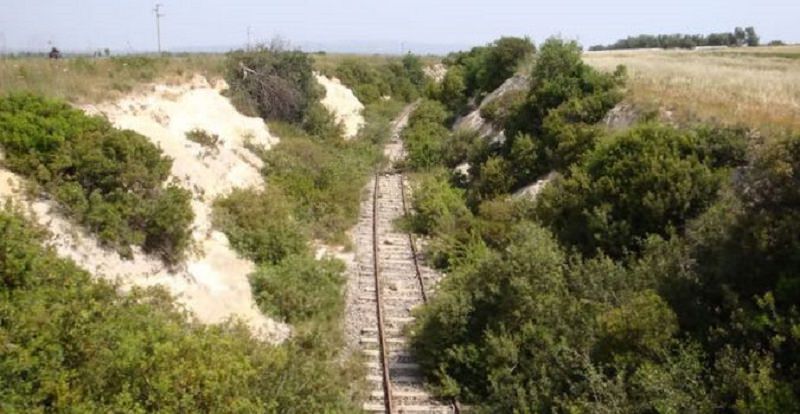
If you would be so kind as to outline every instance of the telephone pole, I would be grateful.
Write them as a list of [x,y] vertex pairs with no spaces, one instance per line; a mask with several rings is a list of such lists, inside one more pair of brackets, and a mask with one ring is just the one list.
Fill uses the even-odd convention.
[[160,8],[163,6],[162,5],[157,3],[153,11],[154,11],[156,19],[157,34],[158,50],[159,56],[161,53],[161,47],[160,24],[160,18],[164,16],[165,15],[160,12]]
[[247,28],[247,39],[246,50],[249,51],[250,51],[251,47],[251,26],[248,25]]

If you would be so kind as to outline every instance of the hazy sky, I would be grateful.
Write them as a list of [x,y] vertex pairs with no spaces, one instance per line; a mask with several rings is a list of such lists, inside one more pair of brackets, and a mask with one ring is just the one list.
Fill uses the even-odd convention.
[[[162,41],[165,50],[236,47],[245,44],[249,25],[254,40],[264,40],[279,35],[305,48],[352,49],[398,52],[402,41],[411,49],[422,49],[425,43],[438,49],[486,43],[501,35],[528,35],[538,42],[553,34],[577,39],[586,46],[598,43],[608,43],[628,35],[644,33],[702,33],[732,30],[736,26],[754,25],[763,40],[779,39],[800,43],[800,0],[673,0],[656,2],[644,0],[560,0],[538,1],[486,0],[407,0],[403,1],[359,0],[305,0],[283,1],[253,0],[158,0],[163,4]],[[45,50],[51,41],[63,50],[88,50],[108,47],[114,51],[133,51],[156,50],[156,34],[152,0],[0,0],[0,50]]]

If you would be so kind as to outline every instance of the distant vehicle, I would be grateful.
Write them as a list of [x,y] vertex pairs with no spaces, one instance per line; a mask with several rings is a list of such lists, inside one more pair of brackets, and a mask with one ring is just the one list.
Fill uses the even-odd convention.
[[48,57],[51,59],[59,59],[62,57],[61,53],[56,47],[52,47],[51,51],[49,52]]

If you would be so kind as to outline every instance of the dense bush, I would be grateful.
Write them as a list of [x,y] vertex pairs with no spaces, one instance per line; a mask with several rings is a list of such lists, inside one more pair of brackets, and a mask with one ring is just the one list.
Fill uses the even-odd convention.
[[529,91],[508,93],[481,107],[481,114],[496,125],[505,126],[504,139],[488,142],[472,141],[466,155],[471,167],[468,197],[473,208],[482,202],[532,183],[553,170],[566,171],[570,165],[579,162],[605,132],[596,125],[622,98],[621,87],[625,74],[624,68],[620,68],[613,74],[601,73],[581,61],[581,50],[577,43],[551,38],[544,43],[537,54],[532,68]]
[[454,188],[449,185],[445,172],[441,170],[422,175],[415,182],[412,206],[415,213],[412,217],[412,229],[421,234],[428,234],[437,233],[444,234],[449,233],[448,229],[453,229],[465,217],[470,215],[470,211],[465,207],[463,191]]
[[344,263],[331,259],[316,260],[308,255],[292,255],[276,264],[265,264],[250,276],[251,285],[256,293],[255,298],[261,309],[267,314],[293,324],[310,320],[321,320],[334,321],[341,316],[344,278],[342,274],[344,270]]
[[637,251],[646,237],[651,234],[667,235],[671,230],[682,229],[686,222],[700,214],[715,200],[723,180],[730,171],[721,168],[726,165],[715,166],[712,158],[704,153],[701,137],[694,133],[656,125],[644,125],[610,138],[586,156],[586,160],[571,169],[568,177],[560,180],[545,190],[538,202],[539,216],[566,245],[578,247],[583,253],[592,254],[598,249],[618,258],[627,251]]
[[702,292],[706,308],[702,313],[706,317],[690,319],[688,313],[682,315],[695,326],[705,329],[709,324],[720,326],[752,347],[762,347],[776,353],[776,364],[780,366],[785,374],[791,375],[800,365],[797,352],[800,347],[800,337],[789,331],[800,327],[797,305],[800,301],[800,280],[795,270],[800,266],[800,186],[800,136],[796,135],[782,138],[755,151],[751,163],[739,179],[733,192],[729,194],[692,226],[689,236],[690,256],[694,261],[700,285],[694,287]]
[[100,241],[114,247],[122,254],[130,255],[130,245],[141,245],[148,251],[160,253],[166,261],[174,262],[179,260],[190,239],[190,225],[193,219],[189,192],[171,185],[163,187],[171,167],[171,160],[144,137],[132,131],[115,129],[103,118],[89,117],[61,102],[27,95],[15,95],[0,99],[0,143],[6,155],[5,164],[13,171],[30,178],[40,185],[65,207],[74,218],[99,236]]
[[345,58],[332,70],[330,74],[352,89],[357,98],[366,105],[378,102],[382,98],[387,96],[397,100],[409,102],[417,98],[429,82],[424,73],[422,63],[418,57],[412,54],[408,54],[401,59],[391,58],[381,59],[377,62],[360,58]]
[[360,376],[340,362],[332,362],[305,338],[300,336],[281,346],[271,346],[253,338],[244,325],[230,324],[208,326],[189,321],[184,311],[174,305],[170,296],[161,289],[135,289],[124,295],[118,294],[116,286],[93,278],[70,261],[57,258],[54,252],[43,249],[36,229],[30,227],[17,215],[4,211],[0,215],[0,319],[0,411],[9,413],[82,412],[287,412],[352,412],[357,409],[346,385]]
[[268,186],[262,191],[251,189],[237,189],[227,196],[216,201],[214,207],[214,225],[224,231],[234,249],[258,263],[277,263],[291,255],[303,253],[307,250],[305,230],[293,215],[293,206],[281,191],[273,186]]
[[516,113],[510,116],[506,128],[506,134],[510,139],[507,146],[511,146],[518,133],[526,133],[541,141],[542,162],[546,162],[550,152],[554,152],[561,141],[559,126],[565,123],[577,126],[590,125],[598,122],[623,98],[619,89],[624,78],[624,69],[620,68],[613,74],[605,74],[594,69],[582,61],[580,45],[573,41],[566,41],[556,38],[550,38],[542,45],[531,73],[531,83],[526,102],[520,106]]
[[599,45],[593,46],[589,49],[593,51],[626,49],[649,48],[684,48],[688,49],[705,46],[758,46],[760,40],[753,27],[748,27],[744,29],[740,27],[736,27],[734,31],[729,33],[713,33],[706,36],[701,34],[691,35],[682,34],[662,35],[645,35],[633,36],[619,40],[613,44],[605,46]]
[[291,201],[296,219],[311,226],[311,236],[341,242],[345,231],[354,224],[357,218],[361,191],[373,166],[382,155],[376,143],[382,142],[383,136],[368,137],[368,134],[382,134],[386,132],[385,128],[377,130],[371,125],[364,129],[357,138],[346,142],[342,139],[324,140],[311,136],[290,125],[273,123],[269,125],[281,138],[280,143],[264,154],[265,165],[263,171],[268,182],[281,190]]
[[444,160],[444,144],[450,133],[444,125],[448,115],[444,106],[437,101],[423,100],[415,109],[411,115],[407,127],[402,131],[402,136],[407,152],[407,162],[410,167],[416,169],[427,169],[440,165]]
[[[450,55],[445,59],[449,71],[456,69],[455,73],[449,81],[446,77],[438,98],[449,107],[454,110],[460,107],[460,103],[471,97],[480,97],[494,90],[515,73],[521,63],[532,56],[536,49],[532,42],[528,38],[508,37],[502,37],[485,46],[472,48],[469,52],[457,52]],[[460,83],[464,84],[463,94],[457,93],[461,88]],[[448,86],[446,90],[443,86]]]
[[272,47],[260,46],[251,51],[234,51],[228,53],[225,78],[230,87],[233,100],[239,109],[246,113],[257,114],[266,120],[302,123],[310,106],[319,100],[322,95],[322,90],[313,77],[312,68],[312,57],[298,50],[285,50],[279,46]]

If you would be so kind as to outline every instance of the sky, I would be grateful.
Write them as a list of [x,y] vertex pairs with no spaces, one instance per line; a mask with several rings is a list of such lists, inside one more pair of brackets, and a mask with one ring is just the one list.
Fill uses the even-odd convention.
[[[222,51],[246,45],[249,26],[251,42],[266,41],[278,36],[306,50],[348,51],[386,53],[409,51],[420,53],[439,53],[487,43],[502,35],[528,36],[538,43],[553,35],[577,40],[586,46],[609,43],[626,36],[640,34],[729,32],[736,26],[754,26],[764,42],[775,39],[800,43],[800,0],[681,0],[659,1],[637,0],[552,0],[548,1],[496,0],[416,0],[394,1],[370,0],[304,0],[282,1],[258,0],[158,0],[162,5],[161,32],[163,49],[167,51]],[[157,47],[154,0],[0,0],[0,51],[48,51],[51,44],[65,51],[88,51],[108,48],[114,53],[154,51]]]

